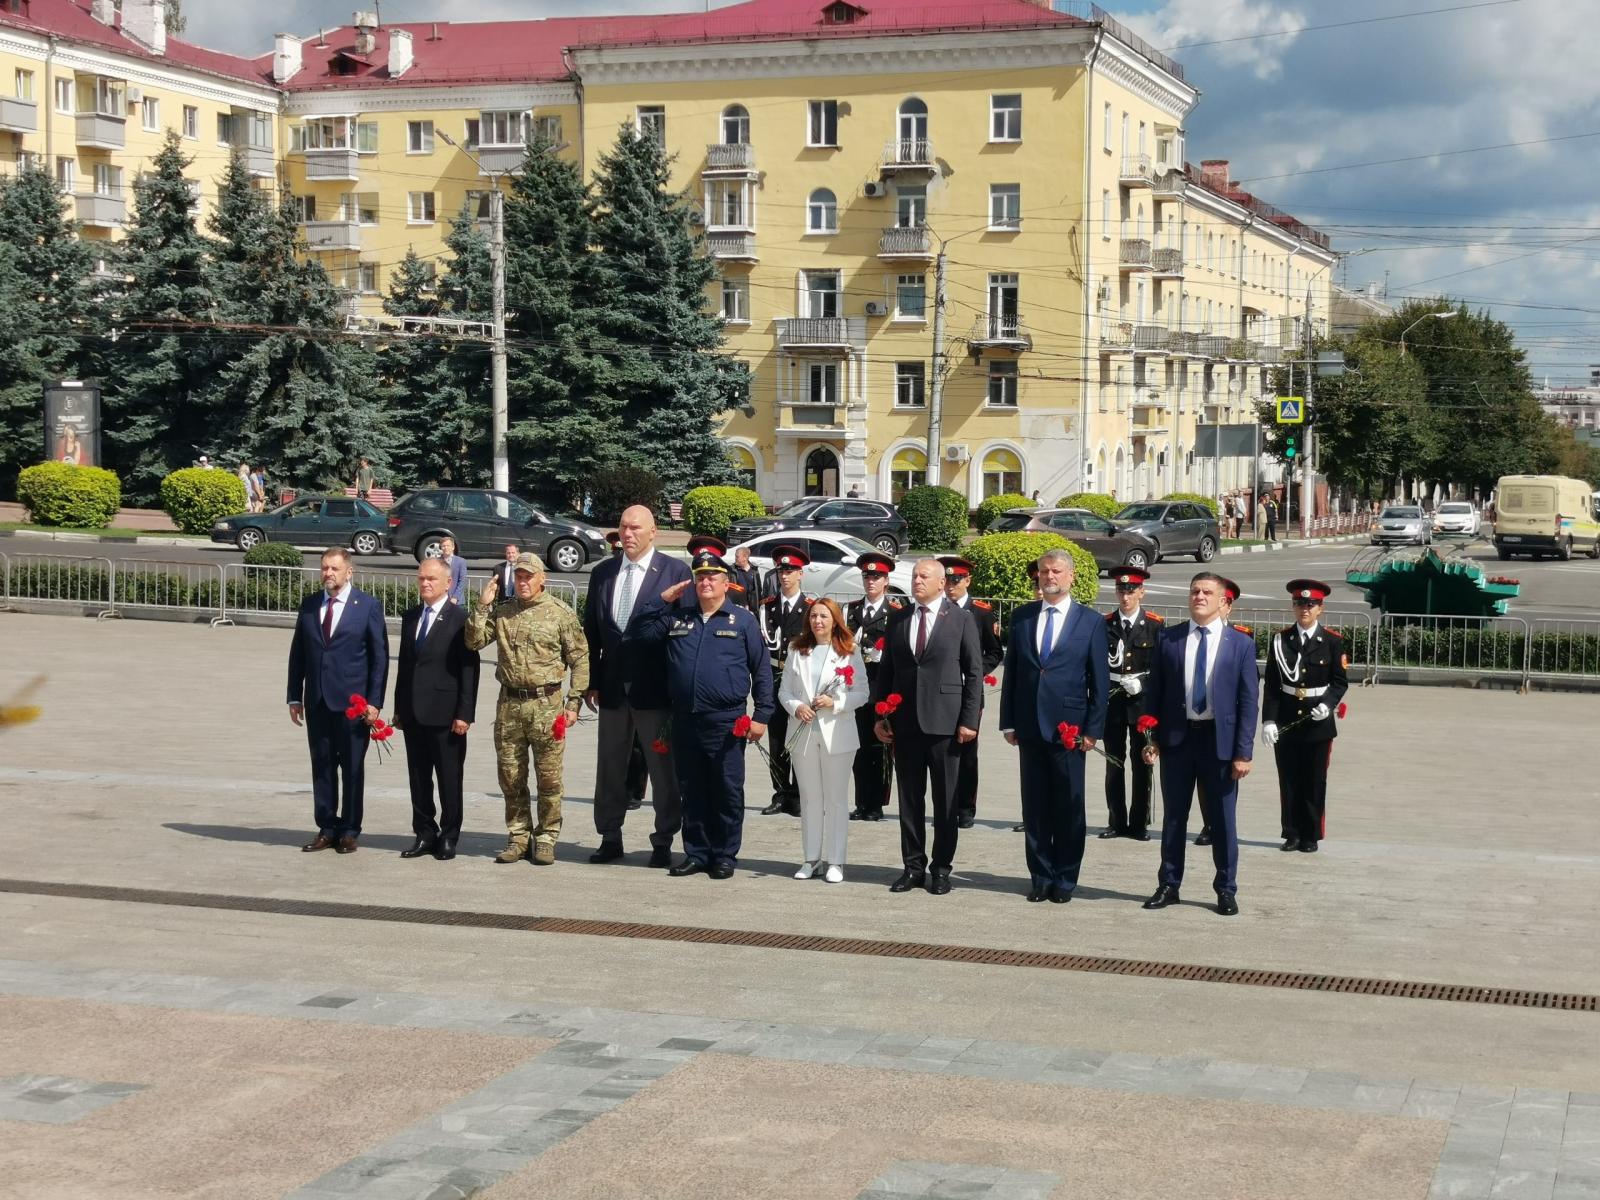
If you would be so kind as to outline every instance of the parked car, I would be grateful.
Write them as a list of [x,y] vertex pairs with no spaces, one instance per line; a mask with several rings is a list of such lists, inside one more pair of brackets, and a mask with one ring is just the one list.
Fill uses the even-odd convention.
[[[861,539],[850,535],[812,529],[802,536],[783,532],[764,534],[738,544],[750,549],[751,565],[760,569],[764,579],[772,569],[772,556],[778,546],[793,546],[806,554],[812,562],[802,570],[802,589],[815,595],[826,596],[845,602],[864,594],[859,572],[855,567],[856,558],[877,548]],[[906,596],[911,594],[912,564],[897,562],[889,575],[889,592]],[[728,562],[739,547],[730,545]]]
[[1444,501],[1439,504],[1433,519],[1433,532],[1437,534],[1463,534],[1476,537],[1481,531],[1481,521],[1479,513],[1471,503],[1463,501]]
[[309,547],[344,546],[361,555],[375,554],[384,549],[387,524],[384,514],[367,501],[343,496],[305,495],[268,512],[238,514],[218,519],[213,525],[210,536],[213,542],[233,544],[245,552],[267,540]]
[[505,545],[512,542],[539,555],[551,571],[572,572],[610,553],[603,530],[573,515],[550,516],[510,493],[472,488],[430,488],[407,493],[387,513],[387,544],[393,552],[413,554],[418,561],[440,555],[440,542],[445,536],[454,537],[460,557],[500,559]]
[[1155,560],[1180,555],[1192,555],[1198,563],[1209,562],[1215,557],[1222,540],[1217,520],[1206,506],[1186,501],[1147,501],[1126,505],[1113,520],[1123,530],[1144,535],[1156,543]]
[[1427,545],[1431,543],[1432,524],[1420,506],[1404,505],[1391,505],[1384,508],[1372,528],[1371,541],[1372,545],[1405,544]]
[[876,501],[827,497],[806,497],[791,502],[770,515],[740,519],[731,524],[726,540],[731,544],[771,532],[795,530],[813,530],[852,535],[869,543],[886,553],[898,556],[906,547],[908,524],[893,505]]
[[1002,512],[990,526],[990,532],[1054,532],[1090,551],[1103,572],[1123,565],[1146,569],[1157,560],[1158,548],[1153,539],[1138,531],[1121,529],[1105,518],[1081,508],[1054,508],[1034,509],[1016,508]]

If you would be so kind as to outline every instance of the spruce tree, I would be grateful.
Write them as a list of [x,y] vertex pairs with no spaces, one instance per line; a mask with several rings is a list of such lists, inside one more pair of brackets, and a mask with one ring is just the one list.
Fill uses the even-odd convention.
[[653,137],[641,136],[630,123],[624,125],[611,152],[602,157],[595,189],[595,295],[605,299],[594,311],[595,326],[611,359],[613,382],[634,460],[660,476],[667,496],[679,496],[698,484],[733,482],[734,473],[718,431],[718,415],[746,401],[749,391],[748,368],[722,351],[722,322],[710,309],[707,290],[717,275],[715,265],[699,248],[688,219],[694,207],[684,195],[669,190],[670,160]]
[[0,495],[13,496],[17,471],[42,459],[41,384],[48,379],[80,376],[90,355],[86,341],[96,333],[96,313],[88,286],[94,249],[79,239],[67,214],[70,201],[47,170],[25,165],[16,177],[0,179],[0,346],[5,348],[0,357]]
[[206,224],[215,241],[212,260],[213,284],[220,321],[247,323],[261,320],[263,294],[276,263],[272,254],[275,213],[271,199],[255,183],[242,152],[235,148],[218,183],[218,201]]

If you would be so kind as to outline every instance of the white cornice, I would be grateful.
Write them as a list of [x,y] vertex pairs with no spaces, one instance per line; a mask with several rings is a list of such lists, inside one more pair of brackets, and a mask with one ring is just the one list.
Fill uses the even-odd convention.
[[1186,204],[1203,210],[1216,216],[1241,229],[1248,227],[1251,232],[1288,250],[1297,252],[1322,263],[1330,263],[1336,260],[1337,254],[1306,241],[1294,233],[1191,181],[1185,195]]
[[396,86],[352,88],[321,91],[290,91],[283,112],[290,117],[409,111],[451,110],[518,110],[539,107],[571,106],[577,104],[577,87],[568,83],[543,84],[472,84],[452,86]]
[[1095,61],[1095,73],[1125,87],[1173,118],[1174,124],[1181,128],[1198,100],[1199,91],[1151,62],[1109,34],[1101,42],[1100,52]]
[[[53,61],[64,69],[108,75],[140,86],[178,91],[194,98],[210,100],[221,104],[278,112],[281,98],[277,90],[266,84],[253,85],[243,80],[234,80],[182,64],[119,54],[115,50],[58,40]],[[0,30],[0,51],[42,63],[47,60],[49,49],[46,37],[8,28]]]

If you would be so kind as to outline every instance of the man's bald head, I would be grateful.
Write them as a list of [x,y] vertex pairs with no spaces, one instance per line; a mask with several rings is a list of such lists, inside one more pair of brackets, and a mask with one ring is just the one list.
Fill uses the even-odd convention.
[[636,560],[651,548],[657,531],[656,520],[651,510],[643,505],[634,505],[624,510],[618,524],[619,540],[625,555],[631,560]]

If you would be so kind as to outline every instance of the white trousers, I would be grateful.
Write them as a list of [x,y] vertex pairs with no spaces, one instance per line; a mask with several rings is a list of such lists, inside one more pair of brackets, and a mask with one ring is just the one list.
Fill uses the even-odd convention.
[[800,799],[803,860],[807,862],[824,861],[831,865],[843,866],[845,862],[854,751],[832,754],[823,752],[819,739],[814,739],[812,746],[792,759]]

